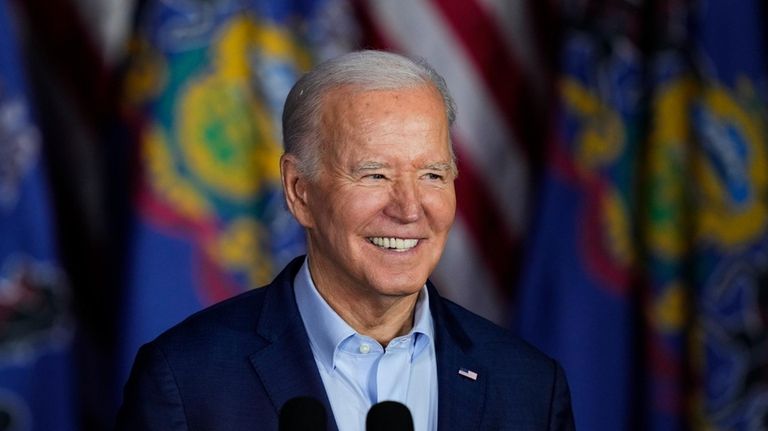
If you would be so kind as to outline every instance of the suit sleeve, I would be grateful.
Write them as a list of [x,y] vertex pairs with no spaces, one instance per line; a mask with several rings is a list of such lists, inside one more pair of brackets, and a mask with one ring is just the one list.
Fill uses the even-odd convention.
[[116,427],[116,431],[129,430],[161,430],[166,431],[187,430],[186,419],[180,393],[170,366],[160,349],[151,344],[147,344],[140,349],[133,366],[130,377],[124,388],[123,403],[118,413]]
[[559,364],[555,363],[555,381],[553,387],[551,411],[549,431],[573,431],[575,428],[569,388],[565,374],[562,368]]

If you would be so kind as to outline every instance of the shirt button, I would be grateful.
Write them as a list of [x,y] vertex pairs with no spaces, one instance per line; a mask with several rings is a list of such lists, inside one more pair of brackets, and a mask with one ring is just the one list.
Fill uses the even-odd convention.
[[369,353],[371,348],[370,345],[366,343],[362,343],[359,347],[359,352],[363,354],[365,354]]

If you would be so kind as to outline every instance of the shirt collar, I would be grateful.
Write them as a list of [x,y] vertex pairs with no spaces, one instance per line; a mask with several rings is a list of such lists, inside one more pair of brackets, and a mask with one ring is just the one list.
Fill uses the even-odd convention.
[[429,307],[428,288],[424,285],[420,292],[416,303],[414,315],[414,324],[410,333],[415,334],[415,341],[412,359],[417,357],[431,342],[434,338],[434,328],[432,316]]
[[[346,339],[356,334],[355,330],[350,326],[336,313],[319,293],[312,279],[309,269],[307,257],[294,280],[294,293],[299,311],[308,335],[311,346],[316,357],[330,373],[333,369],[333,360],[336,349]],[[434,337],[434,328],[433,321],[429,308],[428,292],[425,284],[419,293],[414,314],[414,325],[408,335],[414,334],[414,343],[413,358],[419,355],[429,344]]]

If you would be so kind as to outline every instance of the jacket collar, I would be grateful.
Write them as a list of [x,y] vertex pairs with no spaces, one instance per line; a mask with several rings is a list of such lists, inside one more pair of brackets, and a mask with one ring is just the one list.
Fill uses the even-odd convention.
[[310,347],[307,335],[297,308],[293,292],[293,280],[303,261],[303,256],[295,259],[286,267],[266,289],[264,303],[256,329],[257,333],[267,341],[264,346],[249,357],[250,360],[277,412],[291,397],[308,396],[318,400],[324,405],[328,420],[328,429],[333,430],[337,429],[330,405]]

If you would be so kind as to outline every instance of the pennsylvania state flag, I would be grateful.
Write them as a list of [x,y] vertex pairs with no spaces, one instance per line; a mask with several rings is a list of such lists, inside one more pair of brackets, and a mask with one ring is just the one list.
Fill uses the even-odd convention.
[[319,59],[343,49],[345,22],[341,1],[241,1],[227,0],[171,2],[150,0],[140,3],[123,89],[124,113],[135,135],[138,165],[134,201],[135,210],[123,300],[121,372],[125,378],[138,347],[193,312],[228,297],[268,282],[289,260],[304,251],[303,232],[284,207],[279,177],[279,157],[282,152],[280,121],[284,99],[296,79]]
[[77,430],[75,378],[72,343],[74,325],[71,312],[69,288],[57,257],[54,224],[48,185],[43,163],[42,136],[36,123],[25,81],[15,24],[11,19],[8,2],[0,2],[0,429],[31,431],[62,430]]
[[692,429],[753,431],[768,429],[768,195],[768,54],[765,30],[768,26],[765,1],[662,0],[654,2],[604,2],[598,13],[591,2],[565,9],[566,31],[562,42],[558,88],[559,110],[548,152],[548,166],[539,196],[539,209],[519,298],[519,329],[522,335],[562,362],[571,384],[577,429],[674,431]]
[[620,30],[637,27],[633,16],[595,17],[585,14],[569,19],[591,21],[565,32],[560,55],[561,69],[557,82],[559,105],[547,151],[547,167],[538,194],[538,211],[518,299],[517,327],[521,336],[562,362],[569,380],[577,429],[592,430],[631,430],[633,393],[636,389],[634,366],[637,350],[633,337],[637,329],[632,287],[635,275],[636,255],[633,245],[636,193],[634,185],[638,150],[641,106],[641,56],[633,36],[600,25],[616,23]]

